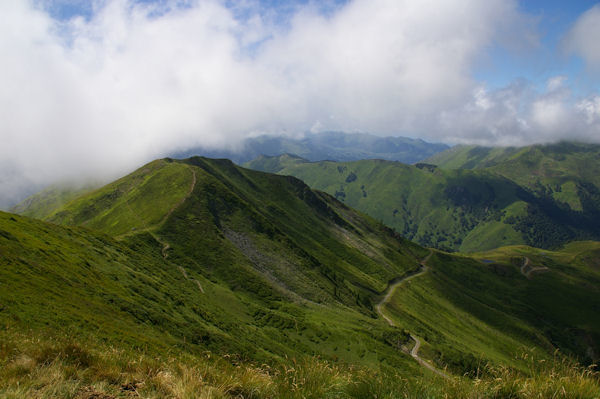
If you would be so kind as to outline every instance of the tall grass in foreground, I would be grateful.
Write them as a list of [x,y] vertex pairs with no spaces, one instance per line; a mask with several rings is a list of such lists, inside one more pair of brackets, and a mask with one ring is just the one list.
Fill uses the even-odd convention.
[[529,354],[522,355],[529,363],[529,371],[527,375],[502,366],[486,366],[481,371],[482,377],[471,379],[458,377],[449,381],[433,376],[415,376],[333,364],[314,358],[273,365],[262,365],[239,363],[227,357],[216,357],[209,352],[196,356],[172,352],[159,355],[140,353],[111,346],[91,345],[68,338],[42,339],[8,330],[0,331],[0,398],[55,398],[100,399],[141,397],[146,398],[563,398],[600,398],[600,380],[593,368],[585,368],[558,355],[552,361],[536,360]]

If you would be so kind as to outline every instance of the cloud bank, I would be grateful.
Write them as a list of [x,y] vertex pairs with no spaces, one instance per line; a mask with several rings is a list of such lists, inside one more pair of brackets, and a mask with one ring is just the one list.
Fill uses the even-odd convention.
[[600,38],[600,4],[593,7],[580,16],[565,39],[565,45],[568,51],[578,55],[584,60],[588,68],[596,74],[600,74],[600,48],[598,45],[598,38]]
[[[245,136],[263,134],[299,135],[308,130],[366,131],[378,134],[409,134],[432,140],[489,144],[522,144],[575,136],[588,140],[599,132],[600,104],[599,97],[574,98],[559,76],[540,93],[523,81],[493,92],[472,78],[473,64],[494,44],[537,46],[537,40],[528,18],[519,12],[516,1],[500,0],[357,0],[330,6],[327,13],[312,4],[295,7],[284,21],[254,1],[236,2],[234,7],[222,1],[166,1],[139,4],[130,0],[94,1],[92,16],[59,21],[52,18],[43,3],[20,1],[0,1],[0,50],[4,56],[0,68],[0,170],[0,206],[18,197],[26,186],[90,175],[116,176],[152,158],[196,145],[234,148]],[[583,38],[595,27],[585,19],[596,18],[596,10],[574,26],[572,48],[595,65],[597,53]]]

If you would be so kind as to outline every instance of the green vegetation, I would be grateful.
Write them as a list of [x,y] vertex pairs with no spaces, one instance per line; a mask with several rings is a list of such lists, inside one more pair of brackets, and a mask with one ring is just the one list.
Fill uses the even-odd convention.
[[597,375],[591,368],[584,368],[559,357],[539,360],[526,351],[521,357],[527,365],[527,372],[519,372],[506,367],[481,364],[481,375],[474,379],[458,378],[449,381],[429,376],[417,376],[390,370],[375,370],[370,368],[331,363],[313,358],[272,365],[230,361],[230,356],[216,356],[208,351],[196,356],[176,349],[164,355],[103,344],[95,341],[76,341],[72,336],[46,335],[42,337],[8,329],[0,331],[0,396],[7,398],[64,398],[111,399],[119,397],[170,398],[268,398],[276,399],[325,398],[412,398],[514,398],[518,399],[551,398],[566,398],[597,399],[600,386]]
[[545,349],[537,353],[537,357],[546,359],[552,347],[560,347],[563,352],[576,356],[588,364],[598,361],[600,351],[600,321],[595,313],[600,304],[597,293],[600,276],[595,257],[600,251],[600,243],[591,242],[573,244],[564,250],[557,252],[546,251],[524,246],[507,247],[467,257],[451,256],[436,252],[428,262],[428,272],[407,282],[405,288],[397,291],[387,309],[387,315],[400,325],[423,338],[427,344],[420,350],[427,357],[436,361],[439,367],[447,366],[457,374],[476,374],[481,364],[490,361],[499,364],[511,364],[517,368],[523,367],[512,359],[515,347],[524,350],[535,346]]
[[[347,398],[386,397],[537,397],[557,393],[558,397],[596,397],[599,385],[597,375],[568,358],[587,364],[597,359],[600,326],[595,318],[598,302],[597,246],[593,243],[574,243],[557,253],[520,247],[469,257],[435,253],[427,263],[429,270],[396,290],[385,310],[399,327],[390,327],[373,309],[390,283],[415,272],[429,251],[408,241],[381,223],[351,209],[323,192],[313,191],[299,179],[238,168],[229,161],[194,158],[182,161],[157,160],[107,186],[82,194],[48,214],[52,223],[0,212],[0,288],[0,317],[0,397],[123,398],[133,391],[144,397],[332,397]],[[407,332],[416,334],[424,341],[419,355],[458,376],[445,381],[421,366],[404,352],[412,343]],[[350,186],[361,182],[361,170],[341,171]],[[525,257],[531,260],[525,275],[520,272]]]
[[600,205],[597,200],[600,183],[600,145],[565,142],[554,144],[523,147],[499,147],[493,148],[469,146],[458,146],[431,157],[427,161],[445,169],[484,169],[508,178],[531,191],[538,197],[545,198],[574,211],[597,215]]
[[447,166],[469,167],[474,169],[445,169],[429,163],[419,163],[413,166],[378,160],[366,160],[351,162],[309,162],[283,156],[279,158],[264,157],[248,163],[247,167],[298,177],[314,188],[325,191],[347,204],[366,213],[393,228],[405,237],[423,245],[450,251],[470,252],[491,249],[506,245],[523,244],[544,248],[554,248],[573,240],[600,239],[600,227],[596,222],[600,216],[600,191],[597,180],[600,151],[597,147],[564,143],[560,145],[511,148],[454,147],[429,160]]
[[51,186],[26,199],[12,208],[11,212],[39,219],[43,219],[48,217],[58,209],[67,203],[81,195],[87,193],[101,185],[102,184],[96,183],[78,185],[65,183]]

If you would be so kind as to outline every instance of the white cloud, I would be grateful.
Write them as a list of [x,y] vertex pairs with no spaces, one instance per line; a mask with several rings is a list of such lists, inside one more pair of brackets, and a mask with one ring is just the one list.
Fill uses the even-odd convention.
[[556,76],[549,79],[548,79],[546,87],[547,91],[552,92],[552,91],[556,91],[564,87],[565,82],[567,81],[567,77],[565,76]]
[[550,142],[561,140],[578,140],[600,143],[600,96],[594,95],[584,98],[577,98],[564,84],[565,80],[561,77],[555,77],[548,80],[545,90],[540,93],[531,82],[517,81],[506,87],[489,91],[482,87],[478,87],[473,91],[471,99],[465,105],[442,112],[438,121],[441,131],[449,142],[460,143],[470,143],[484,145],[526,145],[531,143]]
[[578,55],[585,61],[589,69],[595,73],[600,73],[600,48],[598,45],[598,38],[600,38],[600,5],[596,5],[580,16],[566,37],[565,44],[568,51]]
[[600,96],[592,96],[592,97],[580,100],[576,105],[577,110],[583,115],[585,116],[585,121],[588,125],[593,126],[593,125],[600,126]]
[[[514,0],[353,0],[342,6],[330,6],[325,16],[312,3],[294,8],[284,24],[252,0],[237,3],[234,9],[217,0],[162,1],[155,3],[135,3],[130,0],[95,0],[91,17],[58,22],[32,2],[0,1],[0,50],[4,58],[0,66],[0,185],[0,205],[22,186],[77,176],[99,174],[115,176],[164,153],[197,145],[234,147],[243,137],[264,133],[300,135],[309,130],[366,131],[383,134],[412,131],[431,139],[493,143],[534,140],[533,128],[550,128],[563,106],[567,115],[591,117],[584,104],[576,115],[574,105],[542,103],[532,109],[531,89],[517,85],[490,93],[471,78],[474,61],[495,43],[515,42],[518,36],[520,46],[535,46],[536,38]],[[559,79],[551,85],[561,92]]]

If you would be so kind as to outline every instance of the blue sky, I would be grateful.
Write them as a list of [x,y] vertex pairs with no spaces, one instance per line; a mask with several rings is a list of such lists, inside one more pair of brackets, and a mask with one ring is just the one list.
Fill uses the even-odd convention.
[[512,52],[500,46],[495,46],[490,49],[488,65],[483,65],[480,69],[475,71],[475,76],[487,82],[493,87],[505,86],[515,79],[523,78],[531,81],[538,85],[544,85],[547,79],[557,75],[566,75],[574,86],[575,91],[588,91],[591,85],[596,90],[598,82],[586,74],[581,59],[566,52],[562,45],[563,39],[580,15],[599,2],[592,0],[577,0],[573,1],[555,0],[525,0],[518,3],[523,12],[533,17],[539,34],[540,47],[527,54],[523,54]]

